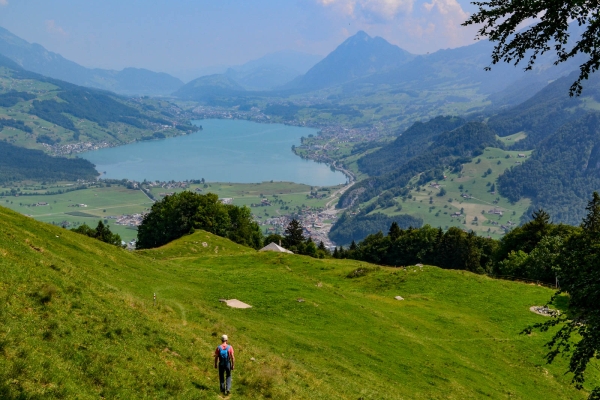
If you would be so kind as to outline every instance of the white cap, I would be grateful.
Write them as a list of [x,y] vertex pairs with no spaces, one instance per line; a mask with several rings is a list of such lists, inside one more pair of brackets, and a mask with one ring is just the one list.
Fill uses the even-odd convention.
[[221,338],[222,342],[228,341],[228,337],[225,333]]

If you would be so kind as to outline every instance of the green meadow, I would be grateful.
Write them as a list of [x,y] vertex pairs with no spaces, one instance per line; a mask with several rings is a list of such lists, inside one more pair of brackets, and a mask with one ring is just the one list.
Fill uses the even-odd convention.
[[[137,230],[133,228],[117,225],[112,217],[128,214],[147,212],[154,202],[140,190],[134,190],[115,184],[109,187],[92,187],[60,194],[43,194],[48,190],[52,192],[72,188],[73,184],[64,183],[41,189],[39,184],[24,185],[21,192],[35,195],[0,197],[0,205],[21,213],[43,222],[61,224],[66,221],[74,225],[86,223],[95,226],[99,220],[107,220],[112,231],[119,234],[125,242],[137,238]],[[320,194],[327,194],[325,198],[307,198],[311,191],[311,186],[287,182],[265,182],[254,184],[218,183],[209,183],[205,185],[191,185],[189,190],[201,189],[201,193],[215,193],[221,198],[233,198],[233,204],[240,206],[248,205],[259,220],[290,214],[304,208],[322,209],[330,199],[329,195],[340,186],[328,187],[326,191],[319,191]],[[155,187],[150,189],[153,196],[160,201],[164,194],[184,190]],[[250,207],[254,204],[260,204],[262,199],[271,201],[271,206]],[[12,188],[0,188],[0,192],[9,190]],[[39,207],[37,203],[48,203]],[[77,207],[83,203],[88,207]],[[323,189],[314,186],[313,190]]]
[[[445,229],[454,226],[474,231],[480,235],[498,238],[503,234],[502,225],[512,227],[519,225],[521,216],[526,212],[530,204],[530,199],[523,199],[516,203],[512,203],[500,195],[496,187],[492,194],[492,185],[496,185],[496,179],[507,169],[525,161],[530,155],[532,151],[507,151],[495,148],[486,148],[483,154],[463,166],[463,170],[459,173],[447,171],[445,180],[437,182],[440,188],[434,187],[430,183],[412,190],[407,198],[397,198],[398,203],[402,206],[401,212],[395,207],[390,207],[384,210],[378,209],[372,212],[383,212],[389,215],[402,214],[409,214],[423,218],[424,223],[436,227],[440,226]],[[491,210],[499,211],[503,215],[490,213]],[[451,216],[457,212],[462,212],[460,217]],[[439,196],[443,187],[446,192],[443,196]]]
[[[553,293],[551,289],[428,266],[402,269],[386,268],[349,260],[321,260],[293,255],[257,252],[201,231],[158,249],[134,252],[127,251],[0,208],[0,398],[152,398],[219,399],[217,375],[212,366],[212,354],[222,332],[229,334],[237,359],[231,398],[326,399],[584,399],[588,392],[573,389],[564,358],[551,365],[544,364],[545,344],[551,333],[519,334],[525,326],[546,319],[529,311],[530,306],[544,304]],[[249,309],[231,309],[220,300],[236,298],[253,306]],[[595,362],[587,378],[592,384],[600,378]]]

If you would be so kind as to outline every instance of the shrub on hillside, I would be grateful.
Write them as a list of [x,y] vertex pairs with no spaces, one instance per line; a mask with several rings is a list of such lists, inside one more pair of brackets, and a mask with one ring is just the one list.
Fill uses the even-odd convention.
[[122,246],[122,240],[120,235],[111,232],[108,225],[104,225],[103,221],[99,221],[97,226],[94,230],[86,224],[82,225],[77,228],[71,229],[72,231],[97,239],[106,243],[112,244],[116,246]]
[[262,244],[262,234],[257,223],[253,221],[249,207],[240,207],[221,203],[216,194],[209,193],[205,195],[184,191],[166,197],[162,200],[153,204],[150,212],[144,218],[138,229],[137,249],[141,249],[159,247],[192,232],[196,229],[201,229],[220,236],[225,237],[237,243],[255,248],[260,248]]

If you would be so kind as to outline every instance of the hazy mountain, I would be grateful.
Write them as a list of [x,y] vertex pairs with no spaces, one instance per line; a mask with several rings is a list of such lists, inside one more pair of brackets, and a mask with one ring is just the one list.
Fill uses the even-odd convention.
[[255,60],[252,60],[240,66],[232,67],[233,70],[244,72],[250,71],[259,68],[273,66],[277,65],[292,70],[297,71],[298,75],[305,73],[316,64],[324,58],[322,56],[291,50],[284,50],[268,54]]
[[488,125],[497,132],[498,136],[507,136],[519,132],[525,132],[527,137],[515,144],[515,148],[524,149],[534,148],[543,140],[552,134],[565,123],[576,119],[587,113],[590,109],[597,110],[600,99],[600,73],[592,74],[588,80],[583,82],[583,91],[581,97],[569,97],[568,92],[571,85],[576,79],[578,71],[554,81],[535,94],[531,98],[516,106],[501,112],[489,118]]
[[245,91],[243,87],[225,74],[215,74],[198,78],[186,84],[177,91],[172,94],[175,96],[184,99],[198,101],[205,101],[220,96],[230,96],[237,95]]
[[168,95],[183,85],[182,81],[165,73],[157,73],[143,69],[128,68],[121,71],[98,69],[89,69],[67,59],[56,53],[47,50],[39,44],[32,44],[16,36],[7,30],[0,27],[0,54],[9,58],[25,69],[50,77],[79,85],[113,91],[117,93],[129,95]]
[[229,68],[225,74],[249,90],[270,90],[282,86],[303,74],[323,58],[321,56],[288,50],[266,55],[258,59],[250,61],[240,66]]
[[371,37],[363,31],[360,31],[346,40],[331,53],[313,67],[304,75],[292,82],[286,86],[307,89],[318,89],[339,84],[370,75],[393,69],[412,60],[415,56],[397,46],[391,44],[381,37]]

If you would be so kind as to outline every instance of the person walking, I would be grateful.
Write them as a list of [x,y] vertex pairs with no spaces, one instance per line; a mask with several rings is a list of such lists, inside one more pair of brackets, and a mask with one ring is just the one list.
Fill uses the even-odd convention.
[[226,395],[229,395],[231,390],[231,371],[234,370],[235,360],[233,347],[228,344],[228,337],[225,333],[221,338],[222,344],[216,348],[214,356],[215,359],[214,364],[215,370],[217,367],[219,371],[220,391]]

